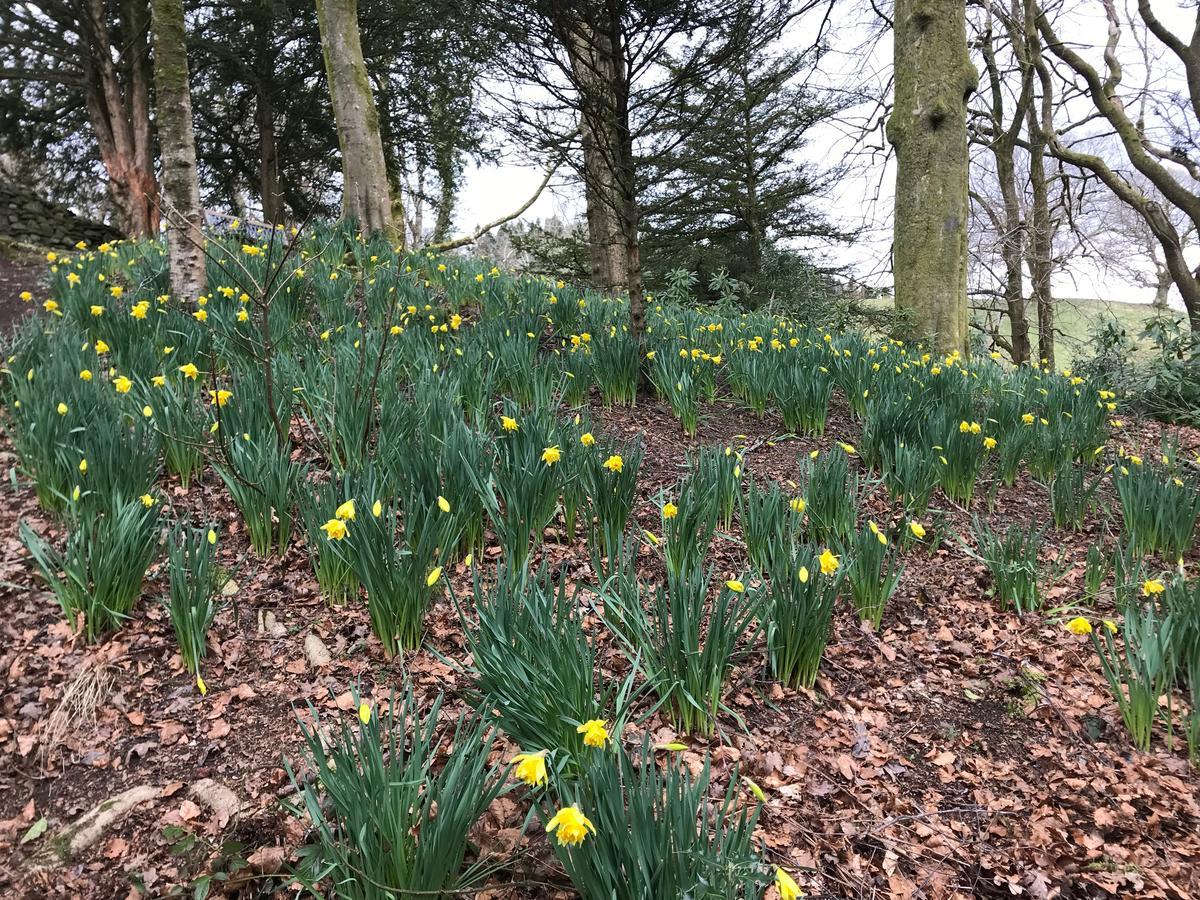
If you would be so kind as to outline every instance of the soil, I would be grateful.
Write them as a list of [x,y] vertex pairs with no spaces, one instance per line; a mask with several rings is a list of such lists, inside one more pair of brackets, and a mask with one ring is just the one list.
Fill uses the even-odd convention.
[[[716,792],[732,778],[749,779],[765,794],[757,835],[769,860],[792,871],[809,897],[980,898],[1200,897],[1200,805],[1182,741],[1169,745],[1160,732],[1149,754],[1131,750],[1090,643],[1067,633],[1056,616],[1001,613],[987,594],[989,577],[964,548],[972,511],[996,524],[1047,517],[1047,491],[1024,476],[1013,488],[991,484],[986,475],[969,510],[935,498],[946,522],[930,548],[907,551],[902,579],[877,634],[841,610],[815,691],[790,691],[769,679],[760,646],[734,674],[725,696],[730,710],[711,741],[677,735],[657,714],[642,725],[659,742],[680,740],[683,760],[695,768],[711,753]],[[384,660],[361,601],[332,608],[320,597],[301,545],[281,559],[254,559],[217,477],[210,472],[187,490],[170,481],[165,489],[176,512],[201,513],[220,524],[222,561],[239,585],[212,628],[204,697],[182,668],[161,598],[166,587],[156,570],[129,625],[96,648],[74,637],[33,568],[15,529],[19,518],[50,528],[24,479],[6,480],[0,570],[0,674],[0,851],[9,863],[0,874],[0,896],[125,898],[190,894],[199,877],[229,871],[231,858],[250,865],[213,888],[235,896],[295,896],[278,873],[305,839],[305,825],[282,808],[294,793],[282,759],[300,760],[298,719],[311,721],[310,702],[327,720],[355,715],[349,688],[383,701],[406,672],[423,701],[447,691],[446,719],[461,715],[463,680],[442,659],[465,660],[461,627],[447,600],[433,611],[424,648],[402,659]],[[679,477],[685,452],[714,441],[747,448],[744,466],[756,480],[797,478],[797,455],[857,438],[858,429],[839,397],[822,439],[783,439],[781,422],[723,402],[708,407],[695,439],[687,439],[663,403],[644,400],[632,409],[592,409],[597,429],[622,438],[641,436],[646,446],[637,516],[646,528],[658,522],[653,497]],[[477,829],[478,853],[516,861],[475,896],[492,898],[551,898],[575,896],[536,825],[521,835],[528,805],[515,794],[497,800]],[[158,793],[68,864],[38,865],[47,837],[106,798],[141,784]],[[1088,546],[1112,544],[1119,515],[1106,495],[1083,533],[1050,531],[1045,563],[1054,578],[1049,607],[1077,600]],[[742,576],[744,555],[735,534],[715,540],[708,560],[721,579]],[[207,777],[233,790],[241,803],[235,815],[215,811],[190,794],[191,785]],[[591,573],[586,546],[549,542],[541,553],[584,579]],[[63,697],[87,672],[104,674],[91,702],[63,717]],[[313,669],[302,646],[310,633],[319,636],[333,656],[329,666]],[[897,517],[883,489],[873,489],[868,513],[882,523]],[[1131,426],[1130,446],[1156,447],[1161,425]],[[449,575],[458,597],[470,596],[469,573],[460,566]],[[1195,456],[1200,434],[1184,430],[1179,442]],[[283,627],[275,634],[262,626],[269,612]],[[19,843],[45,817],[45,834]],[[23,277],[20,266],[2,264],[12,280]],[[610,646],[604,665],[620,666]],[[17,462],[6,447],[4,469]]]
[[31,309],[33,304],[20,300],[20,293],[29,291],[37,301],[46,299],[38,294],[45,288],[45,262],[31,253],[7,251],[0,247],[0,334],[11,334],[15,324]]

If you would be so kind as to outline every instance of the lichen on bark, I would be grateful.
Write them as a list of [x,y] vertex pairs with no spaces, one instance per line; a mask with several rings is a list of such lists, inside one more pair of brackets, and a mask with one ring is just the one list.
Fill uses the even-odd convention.
[[911,321],[916,335],[941,352],[967,351],[967,220],[968,212],[966,100],[977,87],[978,74],[969,57],[966,41],[965,4],[960,0],[896,0],[894,27],[895,106],[887,125],[887,136],[897,155],[893,260],[896,309]]
[[[343,180],[343,215],[354,218],[365,233],[382,232],[394,243],[403,244],[403,231],[394,223],[404,220],[398,197],[392,198],[387,175],[377,110],[364,62],[357,16],[357,0],[316,0],[322,48],[342,158]],[[394,202],[399,215],[393,216]]]

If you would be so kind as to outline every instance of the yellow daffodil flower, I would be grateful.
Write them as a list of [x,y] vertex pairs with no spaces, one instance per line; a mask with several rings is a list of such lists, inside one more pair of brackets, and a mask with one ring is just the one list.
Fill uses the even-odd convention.
[[343,520],[334,518],[327,521],[324,525],[320,526],[321,530],[325,531],[330,540],[342,540],[347,536],[348,530]]
[[1065,628],[1073,634],[1081,636],[1091,634],[1093,629],[1089,620],[1081,616],[1073,618],[1065,624]]
[[589,832],[596,834],[595,826],[580,810],[577,806],[572,805],[560,809],[552,819],[546,824],[546,830],[548,834],[558,831],[557,839],[560,846],[577,845],[582,843]]
[[547,770],[545,760],[547,753],[546,749],[535,753],[528,754],[524,753],[516,755],[510,762],[516,765],[514,777],[532,787],[536,787],[547,782]]

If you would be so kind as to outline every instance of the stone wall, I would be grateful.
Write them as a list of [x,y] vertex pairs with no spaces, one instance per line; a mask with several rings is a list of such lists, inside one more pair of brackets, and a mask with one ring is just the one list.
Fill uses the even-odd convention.
[[92,246],[119,238],[120,234],[109,226],[79,217],[65,207],[45,200],[30,188],[10,180],[0,178],[0,239],[43,247],[71,247],[81,240]]

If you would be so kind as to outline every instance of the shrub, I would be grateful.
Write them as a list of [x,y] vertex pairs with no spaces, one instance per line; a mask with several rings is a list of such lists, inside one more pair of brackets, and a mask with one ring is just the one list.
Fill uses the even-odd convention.
[[1099,476],[1087,482],[1085,468],[1068,460],[1060,463],[1047,487],[1049,495],[1052,514],[1055,526],[1060,528],[1078,530],[1082,528],[1101,480]]
[[144,576],[159,552],[157,504],[136,500],[116,502],[111,510],[86,516],[76,523],[67,536],[65,547],[61,553],[34,532],[24,519],[20,524],[20,536],[33,557],[41,575],[54,593],[71,628],[83,631],[89,643],[119,627],[128,617],[139,596]]
[[1120,503],[1126,532],[1133,548],[1140,553],[1161,552],[1173,560],[1179,557],[1191,546],[1200,510],[1200,484],[1190,477],[1177,475],[1169,471],[1159,471],[1135,457],[1127,457],[1126,463],[1115,467],[1112,475]]
[[710,607],[708,600],[710,578],[699,567],[682,573],[682,577],[668,576],[666,587],[656,585],[647,609],[643,605],[640,590],[604,591],[605,619],[621,641],[630,660],[641,669],[651,690],[656,693],[675,726],[685,733],[707,735],[714,732],[717,713],[723,708],[722,697],[726,678],[740,654],[738,647],[743,637],[751,642],[762,626],[755,623],[761,604],[756,592],[748,591],[741,581],[727,581]]
[[455,521],[435,503],[427,503],[419,493],[412,492],[405,498],[401,513],[393,503],[367,496],[358,497],[349,511],[336,510],[324,527],[329,541],[334,542],[365,589],[372,628],[389,658],[401,650],[413,650],[420,646],[427,611],[443,590],[442,568],[445,561],[444,553],[456,544],[459,536],[455,529]]
[[1039,583],[1039,556],[1043,542],[1043,533],[1032,526],[1011,524],[1002,538],[976,517],[973,523],[979,557],[987,567],[992,577],[991,593],[1002,610],[1013,609],[1019,614],[1040,608],[1042,604],[1042,595]]
[[728,787],[713,799],[708,760],[695,777],[682,762],[672,757],[659,765],[645,741],[636,758],[620,746],[612,753],[592,752],[580,779],[561,785],[556,792],[557,808],[544,799],[537,809],[547,829],[560,809],[570,806],[587,818],[580,844],[571,841],[577,835],[557,829],[550,834],[557,853],[576,890],[587,900],[685,898],[747,898],[760,896],[769,877],[755,852],[753,837],[758,809],[738,802],[736,770],[731,776]]
[[[424,716],[410,689],[384,706],[359,705],[359,722],[322,731],[318,710],[309,703],[312,726],[300,725],[305,744],[304,764],[316,777],[302,779],[285,758],[286,769],[299,798],[293,814],[306,817],[314,841],[300,850],[299,879],[315,894],[355,900],[388,900],[395,897],[425,895],[436,896],[468,889],[482,873],[479,864],[466,865],[472,827],[503,789],[503,771],[487,762],[493,744],[485,720],[459,720],[453,729],[438,728],[442,702],[440,695]],[[435,773],[436,754],[444,742],[448,742],[449,757]]]
[[[1154,602],[1127,604],[1121,626],[1104,624],[1092,631],[1092,641],[1099,656],[1104,674],[1132,741],[1137,749],[1149,751],[1153,727],[1159,716],[1159,700],[1171,685],[1175,671],[1175,660],[1172,653],[1173,639],[1173,622],[1169,615],[1164,617]],[[1114,632],[1120,635],[1121,648],[1119,650]]]
[[823,654],[828,641],[832,614],[842,581],[842,575],[836,570],[826,573],[815,550],[801,545],[792,553],[779,553],[772,557],[764,607],[766,636],[771,668],[776,678],[789,686],[811,688],[815,682]]
[[452,592],[472,660],[468,669],[474,699],[481,709],[494,710],[497,723],[515,744],[530,752],[550,751],[566,765],[578,760],[584,744],[576,728],[585,721],[600,719],[614,723],[614,731],[623,728],[632,695],[632,675],[622,683],[599,678],[593,646],[583,629],[576,597],[568,594],[565,571],[555,585],[544,567],[534,576],[524,570],[512,571],[499,566],[489,584],[484,582],[477,568],[474,581],[476,624],[472,623]]
[[801,459],[801,481],[806,507],[809,534],[815,542],[847,543],[853,535],[860,501],[860,483],[857,473],[851,474],[848,454],[840,447],[813,459]]
[[877,630],[880,625],[886,604],[898,586],[903,570],[897,549],[875,522],[870,521],[867,528],[860,530],[854,540],[850,551],[851,559],[846,568],[845,577],[849,585],[855,608],[861,620],[869,623]]
[[215,532],[207,528],[193,528],[178,522],[168,538],[169,593],[166,603],[169,616],[180,647],[180,653],[185,668],[189,673],[198,674],[200,661],[207,653],[207,633],[217,611],[214,595],[218,587],[213,558],[216,539]]
[[637,478],[643,456],[642,446],[638,443],[619,445],[599,441],[584,459],[579,474],[589,500],[593,523],[588,535],[594,551],[606,556],[611,556],[626,528],[636,496]]

